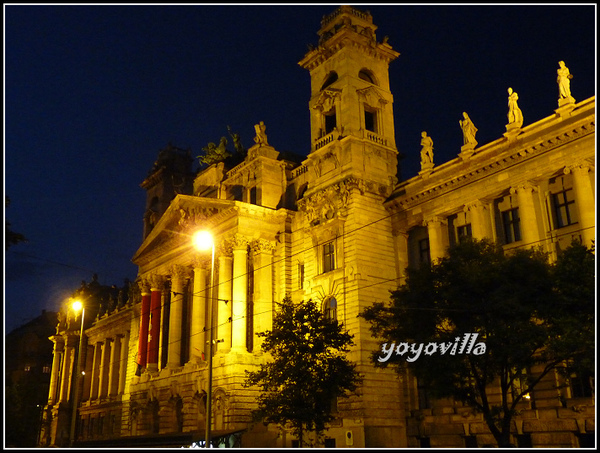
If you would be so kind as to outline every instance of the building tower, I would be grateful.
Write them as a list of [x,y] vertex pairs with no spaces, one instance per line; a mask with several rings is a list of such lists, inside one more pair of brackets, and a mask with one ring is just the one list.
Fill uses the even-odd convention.
[[299,211],[304,213],[301,243],[296,244],[305,251],[303,273],[306,283],[303,298],[323,301],[323,310],[337,317],[354,337],[355,347],[349,358],[357,363],[364,380],[360,396],[339,401],[338,409],[353,438],[353,446],[386,447],[404,445],[403,406],[400,385],[394,373],[388,370],[376,372],[370,360],[370,354],[379,347],[369,332],[369,324],[357,315],[373,303],[389,300],[389,291],[396,287],[396,269],[384,263],[394,262],[394,247],[390,220],[383,204],[397,182],[397,152],[394,136],[393,97],[390,91],[388,65],[400,55],[386,42],[377,42],[371,15],[344,5],[322,20],[319,45],[311,50],[299,64],[311,73],[311,97],[309,103],[311,123],[311,151],[304,162],[306,183],[300,190]]
[[161,150],[155,162],[146,179],[141,183],[141,187],[145,189],[147,193],[146,209],[144,215],[144,230],[143,237],[146,238],[177,194],[191,194],[193,189],[193,180],[195,176],[192,170],[193,159],[189,150],[183,150],[170,144],[165,148]]

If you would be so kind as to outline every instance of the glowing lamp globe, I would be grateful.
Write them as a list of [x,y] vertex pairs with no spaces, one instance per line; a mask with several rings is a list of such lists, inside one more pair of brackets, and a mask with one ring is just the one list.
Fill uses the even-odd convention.
[[193,243],[196,249],[201,250],[210,250],[213,246],[213,238],[210,232],[204,230],[200,230],[193,234]]

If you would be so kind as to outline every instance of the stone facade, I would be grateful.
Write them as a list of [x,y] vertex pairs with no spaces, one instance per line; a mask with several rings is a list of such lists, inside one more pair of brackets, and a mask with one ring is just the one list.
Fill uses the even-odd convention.
[[[212,363],[212,432],[217,444],[248,447],[292,447],[295,440],[286,428],[250,423],[257,393],[243,386],[246,370],[255,370],[264,360],[257,333],[270,328],[275,304],[289,294],[295,301],[318,300],[354,335],[355,346],[349,356],[365,379],[357,394],[337,402],[336,418],[327,431],[326,446],[350,447],[479,446],[494,443],[480,416],[450,401],[424,402],[415,378],[372,367],[370,353],[379,348],[379,341],[370,335],[368,322],[357,316],[366,306],[389,299],[389,292],[402,282],[405,267],[442,256],[447,246],[465,235],[502,241],[506,248],[539,246],[554,255],[576,238],[589,246],[595,235],[595,99],[561,101],[555,113],[527,127],[509,122],[506,135],[481,146],[468,138],[455,159],[438,166],[427,160],[418,176],[398,183],[392,94],[389,87],[388,66],[398,55],[387,42],[377,42],[371,15],[344,5],[322,20],[319,45],[308,52],[299,64],[310,72],[311,150],[307,157],[293,159],[269,145],[264,124],[257,124],[255,143],[241,159],[216,161],[193,176],[189,155],[173,147],[166,148],[142,185],[148,194],[144,239],[133,260],[139,266],[138,287],[129,304],[98,320],[87,331],[86,367],[76,438],[79,445],[167,445],[200,442],[204,437],[208,381],[209,327],[214,325],[215,351]],[[539,447],[580,446],[595,429],[593,398],[564,389],[558,392],[550,381],[534,402],[526,403],[514,426],[515,442]],[[214,238],[213,255],[193,248],[190,236],[198,229],[210,230]],[[211,323],[210,301],[215,307]]]

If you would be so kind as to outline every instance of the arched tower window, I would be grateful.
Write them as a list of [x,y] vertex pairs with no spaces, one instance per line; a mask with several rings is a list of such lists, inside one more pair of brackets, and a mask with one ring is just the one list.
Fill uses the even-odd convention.
[[321,88],[321,92],[322,91],[329,86],[338,80],[338,76],[336,72],[334,71],[333,71],[329,73],[326,79]]
[[363,69],[361,70],[360,70],[358,75],[359,79],[366,81],[374,85],[377,85],[375,78],[372,73],[368,70],[367,69]]

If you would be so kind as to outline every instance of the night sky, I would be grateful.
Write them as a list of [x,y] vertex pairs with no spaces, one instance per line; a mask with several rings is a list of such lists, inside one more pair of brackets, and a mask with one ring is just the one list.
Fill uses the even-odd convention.
[[[298,64],[312,44],[317,45],[321,17],[336,10],[336,4],[303,6],[27,6],[5,5],[5,132],[4,139],[5,193],[12,203],[4,210],[12,229],[29,239],[5,251],[5,332],[9,331],[41,314],[42,309],[56,310],[74,290],[97,273],[100,283],[121,286],[125,277],[134,280],[138,271],[130,261],[142,241],[145,192],[140,186],[161,150],[168,144],[191,149],[195,158],[208,143],[228,135],[227,125],[240,134],[245,147],[253,146],[254,124],[265,121],[269,143],[277,149],[306,155],[310,148],[309,111],[310,77]],[[596,94],[596,5],[568,5],[536,6],[354,6],[372,13],[378,42],[388,35],[391,46],[402,55],[390,65],[391,90],[394,96],[397,147],[402,154],[402,180],[419,172],[420,133],[425,130],[434,140],[436,166],[457,156],[463,143],[459,122],[465,110],[478,128],[479,146],[501,137],[506,130],[508,86],[518,93],[525,126],[552,114],[557,107],[556,69],[563,59],[573,75],[571,91],[578,102]]]

